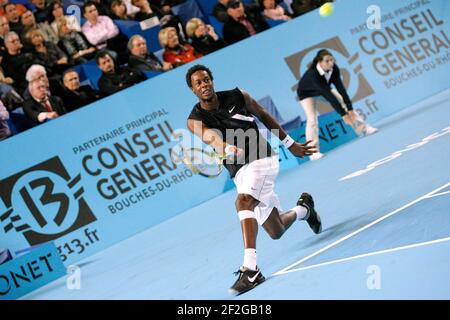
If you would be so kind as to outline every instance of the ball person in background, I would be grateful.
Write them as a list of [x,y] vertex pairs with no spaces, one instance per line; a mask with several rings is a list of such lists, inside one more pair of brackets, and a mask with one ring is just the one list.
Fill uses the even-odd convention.
[[[319,131],[317,105],[316,104],[318,98],[323,98],[332,105],[335,111],[341,115],[345,123],[351,126],[359,136],[371,135],[379,130],[372,127],[362,120],[360,116],[353,111],[352,103],[341,80],[340,70],[336,63],[334,58],[330,52],[325,49],[320,49],[317,53],[308,69],[299,81],[297,92],[300,102],[306,114],[306,140],[310,140],[317,148],[318,152],[310,156],[310,160],[318,160],[325,155],[320,153],[319,140]],[[335,89],[331,88],[331,84],[335,85]]]

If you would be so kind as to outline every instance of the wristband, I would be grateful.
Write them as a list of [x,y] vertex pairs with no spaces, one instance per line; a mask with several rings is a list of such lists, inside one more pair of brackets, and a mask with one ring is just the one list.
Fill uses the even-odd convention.
[[295,140],[293,139],[288,135],[286,135],[286,137],[281,141],[284,146],[288,149],[295,143]]

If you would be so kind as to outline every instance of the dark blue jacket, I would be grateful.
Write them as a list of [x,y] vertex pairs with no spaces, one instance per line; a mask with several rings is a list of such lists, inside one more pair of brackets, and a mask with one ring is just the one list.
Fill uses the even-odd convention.
[[325,75],[321,76],[315,65],[307,70],[300,80],[298,85],[297,92],[299,99],[302,100],[306,98],[320,96],[324,97],[341,116],[345,116],[346,112],[342,107],[337,99],[331,91],[331,84],[333,84],[341,95],[347,107],[348,111],[353,110],[352,103],[346,91],[342,82],[339,68],[335,63],[329,83],[326,80]]

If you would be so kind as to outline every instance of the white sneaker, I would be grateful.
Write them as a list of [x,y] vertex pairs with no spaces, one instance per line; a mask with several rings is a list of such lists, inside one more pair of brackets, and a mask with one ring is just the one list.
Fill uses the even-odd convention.
[[379,129],[369,126],[371,125],[367,125],[366,127],[365,134],[366,136],[369,135],[373,134],[379,131],[377,130]]
[[325,154],[318,152],[313,154],[309,157],[311,161],[319,160],[320,159],[324,157],[325,155]]

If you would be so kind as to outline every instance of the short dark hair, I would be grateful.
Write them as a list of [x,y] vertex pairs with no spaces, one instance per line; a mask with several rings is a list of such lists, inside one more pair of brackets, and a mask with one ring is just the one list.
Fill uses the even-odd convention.
[[94,6],[97,8],[97,6],[95,2],[91,1],[86,1],[82,7],[83,16],[85,13],[87,8],[93,5]]
[[63,80],[65,76],[65,75],[69,73],[74,72],[78,74],[78,73],[75,69],[71,68],[66,70],[65,70],[62,75]]
[[186,74],[186,81],[189,88],[192,88],[192,84],[191,79],[192,74],[193,74],[198,71],[206,71],[211,79],[212,80],[214,80],[213,77],[212,73],[210,69],[203,65],[198,64],[196,65],[195,65],[188,70]]
[[110,53],[106,50],[100,50],[100,52],[99,50],[95,56],[96,62],[99,66],[99,62],[100,58],[104,58],[104,57],[108,56],[112,59],[113,59]]

